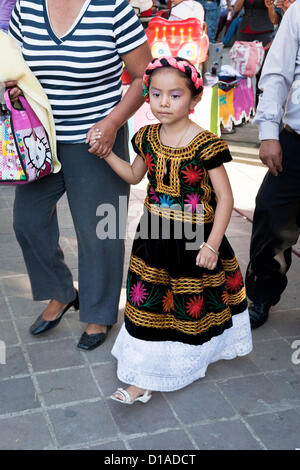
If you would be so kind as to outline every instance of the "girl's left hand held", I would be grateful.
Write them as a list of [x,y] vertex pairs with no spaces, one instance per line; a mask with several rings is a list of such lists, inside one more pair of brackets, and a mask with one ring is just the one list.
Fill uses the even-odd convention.
[[89,152],[95,154],[100,157],[104,158],[109,155],[113,147],[116,137],[118,129],[116,127],[107,117],[97,123],[91,127],[87,134],[86,143],[90,145]]
[[216,267],[218,259],[218,255],[214,253],[208,248],[204,246],[204,247],[200,249],[196,258],[196,265],[207,269],[212,270]]

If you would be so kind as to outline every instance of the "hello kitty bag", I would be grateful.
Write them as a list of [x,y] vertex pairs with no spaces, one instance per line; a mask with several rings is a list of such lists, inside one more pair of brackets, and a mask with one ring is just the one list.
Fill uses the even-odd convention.
[[51,152],[47,134],[39,119],[26,100],[23,96],[19,96],[18,101],[14,104],[11,102],[8,90],[6,90],[4,95],[5,103],[0,103],[0,184],[10,184],[14,185],[30,183],[46,176],[53,172],[53,165]]

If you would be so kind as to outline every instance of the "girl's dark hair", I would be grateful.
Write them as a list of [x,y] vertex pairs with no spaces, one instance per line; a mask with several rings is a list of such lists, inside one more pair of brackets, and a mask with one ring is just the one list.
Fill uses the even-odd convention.
[[[150,85],[153,73],[161,69],[166,67],[173,68],[186,80],[186,84],[191,92],[193,99],[202,94],[203,90],[203,86],[201,85],[196,89],[195,82],[195,73],[197,73],[197,78],[200,79],[201,77],[199,73],[191,62],[186,59],[180,57],[176,57],[168,58],[163,57],[159,59],[154,59],[150,64],[160,64],[152,68],[148,66],[145,73],[146,77],[148,74],[148,90]],[[182,67],[177,67],[173,65],[175,60],[178,64],[183,61]]]

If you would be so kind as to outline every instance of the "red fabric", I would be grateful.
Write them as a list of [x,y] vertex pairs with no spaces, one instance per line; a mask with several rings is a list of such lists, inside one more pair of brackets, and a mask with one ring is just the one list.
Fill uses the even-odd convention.
[[242,30],[240,31],[247,34],[259,34],[264,32],[261,32],[253,31],[250,27],[248,23],[245,28]]
[[148,16],[146,17],[152,16],[153,10],[152,12],[152,7],[150,8],[149,9],[145,11],[140,14],[141,17]]

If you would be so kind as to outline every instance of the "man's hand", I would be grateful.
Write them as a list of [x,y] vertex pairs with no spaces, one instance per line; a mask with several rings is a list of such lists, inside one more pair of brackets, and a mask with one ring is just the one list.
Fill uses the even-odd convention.
[[279,141],[274,139],[266,140],[261,142],[259,153],[259,156],[262,162],[268,167],[270,171],[274,176],[278,176],[278,172],[282,172],[282,150]]

